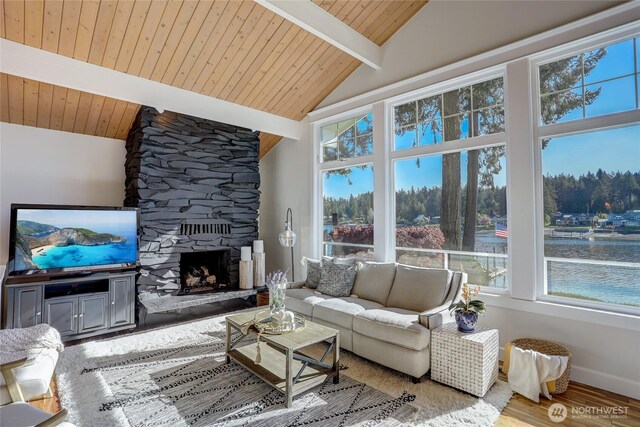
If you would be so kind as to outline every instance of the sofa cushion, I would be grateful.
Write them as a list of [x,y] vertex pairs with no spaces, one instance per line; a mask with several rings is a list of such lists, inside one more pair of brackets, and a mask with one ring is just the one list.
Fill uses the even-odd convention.
[[441,305],[444,301],[448,292],[452,276],[452,271],[444,269],[434,269],[415,267],[399,264],[398,263],[394,282],[385,305],[388,307],[397,307],[418,312],[422,312]]
[[362,335],[393,344],[418,351],[425,349],[429,345],[430,339],[430,331],[418,322],[418,312],[401,308],[385,307],[387,308],[365,310],[355,314],[353,321],[353,331]]
[[367,263],[360,263],[352,291],[352,295],[357,295],[359,298],[377,302],[384,305],[389,295],[394,280],[396,268],[396,263],[390,263],[365,262]]
[[383,308],[382,305],[371,301],[350,297],[344,297],[342,298],[335,298],[327,299],[314,305],[313,310],[313,320],[317,319],[337,325],[351,330],[353,323],[353,316],[357,313],[370,309],[379,308]]
[[320,283],[317,289],[324,294],[336,297],[343,297],[350,296],[356,274],[356,270],[355,266],[351,265],[336,264],[330,261],[323,261]]
[[312,317],[313,306],[318,303],[332,297],[318,293],[311,289],[305,288],[299,288],[297,289],[290,289],[286,290],[286,294],[285,305],[286,309],[294,311],[308,317]]
[[320,283],[321,273],[321,261],[306,258],[305,260],[307,269],[307,275],[305,283],[306,286],[311,289],[316,289]]

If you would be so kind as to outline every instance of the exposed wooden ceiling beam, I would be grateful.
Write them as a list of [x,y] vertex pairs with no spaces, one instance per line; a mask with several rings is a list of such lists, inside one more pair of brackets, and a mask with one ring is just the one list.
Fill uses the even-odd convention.
[[375,69],[380,69],[382,62],[382,48],[331,14],[309,0],[292,1],[288,0],[254,0],[259,4],[327,42]]
[[291,119],[157,82],[81,61],[32,47],[5,39],[0,39],[0,71],[12,75],[143,105],[159,108],[254,129],[298,140],[306,131],[306,125]]

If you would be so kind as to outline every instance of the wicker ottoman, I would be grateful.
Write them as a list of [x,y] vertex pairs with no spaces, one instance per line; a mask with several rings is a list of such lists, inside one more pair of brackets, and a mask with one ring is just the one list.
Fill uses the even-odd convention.
[[479,397],[483,397],[498,378],[499,335],[497,329],[478,328],[472,333],[463,333],[458,331],[456,323],[447,323],[433,330],[431,336],[431,379],[467,392]]
[[556,380],[547,382],[547,387],[550,394],[563,394],[568,388],[570,374],[572,363],[572,356],[568,349],[556,343],[546,340],[531,338],[518,338],[505,345],[505,358],[502,371],[507,375],[510,363],[510,347],[514,346],[523,350],[532,350],[550,356],[564,356],[568,357],[568,361],[566,369],[562,375]]

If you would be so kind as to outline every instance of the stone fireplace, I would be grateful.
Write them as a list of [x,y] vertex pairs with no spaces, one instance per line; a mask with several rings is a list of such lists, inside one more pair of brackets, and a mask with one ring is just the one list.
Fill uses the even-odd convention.
[[[126,142],[126,183],[125,206],[139,207],[140,213],[140,274],[137,283],[139,301],[175,296],[186,293],[193,294],[198,286],[202,291],[208,284],[211,291],[238,289],[240,247],[250,245],[258,238],[259,178],[259,132],[168,111],[161,113],[150,107],[142,107],[132,126]],[[188,268],[192,268],[189,281],[195,285],[195,276],[202,276],[206,285],[200,282],[189,290],[183,286]],[[211,261],[211,254],[221,254],[221,260]],[[213,273],[212,269],[222,268],[226,271]],[[211,275],[217,276],[214,284]]]
[[223,250],[190,252],[181,253],[179,262],[180,266],[180,280],[181,288],[177,295],[189,295],[220,291],[227,291],[237,289],[231,287],[229,270],[230,266],[230,249]]

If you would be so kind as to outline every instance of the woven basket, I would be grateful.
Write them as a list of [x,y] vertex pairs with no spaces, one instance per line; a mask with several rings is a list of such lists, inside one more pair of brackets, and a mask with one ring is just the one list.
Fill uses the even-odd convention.
[[530,338],[520,338],[512,341],[511,344],[523,350],[532,350],[550,356],[564,356],[568,357],[568,361],[566,369],[563,374],[559,378],[555,380],[555,391],[549,394],[563,394],[567,389],[569,382],[570,373],[572,364],[572,356],[568,349],[556,343],[540,339]]

